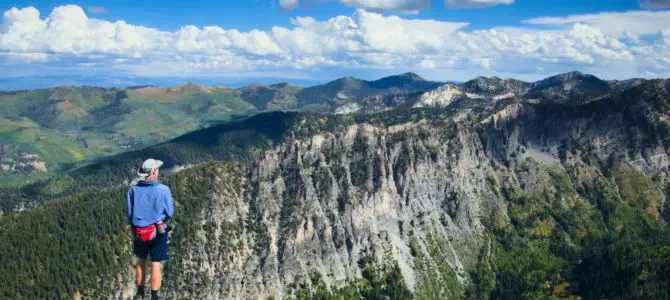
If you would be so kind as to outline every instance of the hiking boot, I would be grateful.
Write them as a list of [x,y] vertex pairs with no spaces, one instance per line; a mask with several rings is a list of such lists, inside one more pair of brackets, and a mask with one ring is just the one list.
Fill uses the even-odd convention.
[[145,298],[144,295],[145,294],[137,293],[136,293],[134,297],[131,299],[136,300],[143,300]]

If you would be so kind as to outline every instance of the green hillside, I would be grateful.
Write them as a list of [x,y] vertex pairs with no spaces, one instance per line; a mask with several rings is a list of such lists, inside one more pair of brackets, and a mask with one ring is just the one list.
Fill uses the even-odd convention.
[[[163,160],[168,171],[171,167],[197,164],[213,160],[248,164],[252,162],[265,150],[293,134],[304,136],[320,128],[331,128],[342,125],[343,120],[338,117],[320,119],[315,116],[310,116],[311,124],[318,124],[318,127],[300,126],[294,121],[307,115],[295,112],[285,113],[279,111],[252,116],[242,120],[216,125],[186,134],[172,140],[136,151],[131,151],[100,159],[96,163],[79,168],[19,187],[8,187],[0,188],[0,193],[4,196],[0,204],[0,211],[9,212],[21,204],[36,205],[48,200],[91,188],[106,188],[134,179],[137,165],[148,156]],[[328,120],[322,124],[317,120]]]
[[[250,113],[255,107],[242,99],[238,92],[224,88],[211,88],[190,84],[173,88],[159,88],[149,87],[125,90],[84,87],[66,87],[14,93],[0,96],[0,143],[11,144],[38,155],[45,161],[50,174],[62,172],[90,162],[97,158],[152,145],[205,126],[212,121],[223,121]],[[0,185],[29,181],[46,176],[35,172],[30,174],[8,174],[0,177]]]

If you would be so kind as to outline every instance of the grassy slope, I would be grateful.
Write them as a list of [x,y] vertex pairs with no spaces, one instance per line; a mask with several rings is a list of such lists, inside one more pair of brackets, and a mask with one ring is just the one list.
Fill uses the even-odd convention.
[[163,160],[168,168],[179,165],[197,164],[212,160],[218,160],[245,164],[253,161],[258,154],[271,145],[282,140],[286,134],[290,134],[297,118],[302,115],[298,113],[288,113],[274,112],[257,115],[243,120],[217,125],[181,136],[170,141],[137,151],[128,152],[98,160],[96,163],[53,176],[46,180],[32,183],[22,187],[0,188],[0,193],[4,196],[0,204],[0,211],[11,211],[22,203],[31,205],[40,203],[57,197],[92,188],[104,188],[114,186],[133,179],[135,168],[147,157],[152,157]]
[[47,162],[47,167],[56,169],[59,164],[74,164],[84,159],[90,152],[82,146],[75,135],[43,128],[29,119],[25,118],[14,120],[0,118],[0,143],[6,143],[16,145],[25,151],[38,154],[43,159]]
[[[203,89],[193,88],[188,91],[179,91],[155,88],[148,95],[129,91],[125,100],[119,97],[120,90],[83,87],[71,88],[45,89],[10,95],[0,96],[0,142],[16,145],[27,151],[37,154],[46,161],[50,174],[67,170],[100,157],[112,155],[120,152],[152,145],[200,128],[213,121],[225,121],[251,112],[255,107],[240,98],[239,93],[225,89]],[[0,186],[19,184],[39,178],[45,178],[46,174],[31,174],[27,176],[16,174],[0,177]],[[67,99],[59,102],[52,99]]]

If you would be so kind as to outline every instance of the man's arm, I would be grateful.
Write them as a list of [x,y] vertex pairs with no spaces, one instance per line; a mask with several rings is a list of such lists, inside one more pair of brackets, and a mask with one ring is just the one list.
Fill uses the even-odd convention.
[[166,189],[165,198],[165,207],[166,221],[172,218],[174,210],[173,201],[171,194],[171,192],[169,188]]
[[134,195],[132,187],[128,190],[126,197],[127,201],[127,217],[130,224],[132,225],[132,221],[133,205],[133,197]]

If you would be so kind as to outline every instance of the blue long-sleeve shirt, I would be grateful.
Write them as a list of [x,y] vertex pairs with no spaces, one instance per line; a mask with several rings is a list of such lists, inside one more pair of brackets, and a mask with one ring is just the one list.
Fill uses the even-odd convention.
[[139,227],[145,227],[154,224],[159,221],[167,221],[172,217],[174,209],[170,188],[162,184],[157,180],[153,181],[141,181],[129,188],[127,195],[127,214],[129,222],[134,226]]

